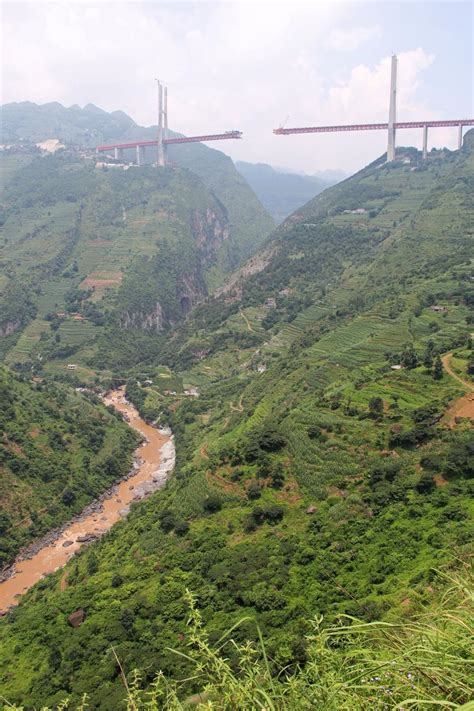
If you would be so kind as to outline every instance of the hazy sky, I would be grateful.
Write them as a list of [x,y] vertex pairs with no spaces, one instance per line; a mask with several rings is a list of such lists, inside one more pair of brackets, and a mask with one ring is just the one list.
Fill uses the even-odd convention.
[[[155,76],[168,83],[170,128],[188,134],[239,129],[245,133],[242,141],[214,144],[236,159],[263,162],[309,172],[327,168],[340,168],[351,171],[362,166],[386,150],[383,132],[282,137],[272,135],[272,129],[280,125],[295,126],[387,120],[390,54],[399,54],[398,120],[473,117],[473,6],[471,2],[333,2],[214,2],[78,2],[17,2],[3,3],[3,46],[2,103],[27,100],[42,103],[56,100],[66,105],[93,103],[107,110],[122,109],[143,125],[156,123]],[[431,145],[455,147],[456,130],[446,129],[429,132]],[[399,144],[421,145],[421,131],[398,133]]]

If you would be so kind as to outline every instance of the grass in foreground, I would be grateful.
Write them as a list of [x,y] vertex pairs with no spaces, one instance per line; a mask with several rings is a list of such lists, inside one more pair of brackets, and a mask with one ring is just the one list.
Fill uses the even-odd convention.
[[[313,621],[313,633],[307,638],[309,662],[295,674],[288,675],[283,668],[277,676],[272,674],[263,639],[259,630],[260,644],[256,646],[250,643],[238,644],[232,634],[247,618],[238,622],[211,646],[193,595],[188,592],[187,596],[190,612],[188,623],[188,654],[176,653],[186,657],[193,667],[192,677],[181,681],[170,680],[160,671],[151,686],[143,690],[140,671],[136,670],[127,676],[118,658],[117,663],[124,685],[124,707],[129,711],[181,711],[187,709],[218,711],[288,711],[311,709],[323,711],[361,711],[367,709],[455,709],[469,711],[474,710],[472,642],[474,636],[473,573],[466,567],[459,573],[439,573],[446,586],[444,594],[415,620],[403,620],[396,624],[381,622],[366,623],[343,615],[336,625],[325,628],[321,617]],[[182,701],[181,688],[191,682],[200,690]],[[86,711],[88,704],[85,696],[75,711]],[[66,700],[56,707],[57,711],[72,708]],[[12,706],[6,702],[5,709],[23,711],[23,707]],[[230,664],[229,656],[238,660],[237,664]]]

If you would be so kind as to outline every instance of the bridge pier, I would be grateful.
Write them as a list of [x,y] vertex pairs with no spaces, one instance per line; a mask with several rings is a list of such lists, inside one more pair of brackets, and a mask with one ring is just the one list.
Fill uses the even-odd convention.
[[427,153],[428,133],[428,127],[426,124],[423,128],[423,141],[422,158],[424,161],[427,160]]
[[114,148],[114,159],[117,160],[118,160],[119,154],[119,150],[118,148]]
[[458,150],[460,150],[462,149],[463,141],[463,125],[464,124],[460,123],[458,129]]
[[143,161],[143,147],[138,145],[136,147],[136,164],[137,166],[141,166]]

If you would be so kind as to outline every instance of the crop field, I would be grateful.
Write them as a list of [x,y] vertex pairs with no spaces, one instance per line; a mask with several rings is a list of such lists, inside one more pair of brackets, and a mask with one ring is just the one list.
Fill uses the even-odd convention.
[[319,366],[310,368],[305,374],[305,379],[313,388],[320,389],[324,389],[332,382],[340,377],[340,373],[337,366],[328,364],[326,364]]
[[16,154],[8,155],[2,154],[0,158],[0,192],[2,192],[7,184],[17,171],[31,162],[33,156],[25,154]]
[[315,304],[299,314],[292,324],[298,328],[303,329],[307,328],[320,320],[326,316],[330,312],[329,308],[323,305],[319,305]]
[[[64,233],[73,227],[77,208],[76,204],[66,203],[58,203],[48,208],[32,208],[22,211],[20,215],[13,215],[8,218],[3,228],[3,234],[8,243],[5,252],[6,257],[19,263],[34,264],[46,261],[54,256],[64,244]],[[23,261],[18,259],[24,255]]]
[[61,344],[71,346],[76,346],[81,344],[93,337],[95,329],[94,325],[86,321],[76,321],[72,319],[67,319],[61,323],[58,332],[61,338]]
[[12,364],[17,362],[22,363],[29,360],[32,352],[39,342],[42,331],[43,332],[49,333],[49,323],[41,319],[36,319],[29,323],[20,336],[17,342],[8,354],[6,360],[7,363]]
[[349,383],[342,391],[345,397],[350,397],[353,403],[367,408],[369,401],[372,397],[380,396],[389,403],[395,403],[400,412],[409,412],[416,408],[422,407],[434,401],[446,404],[451,399],[458,396],[462,393],[462,389],[453,379],[446,376],[440,381],[436,382],[425,368],[421,367],[412,370],[391,371],[385,376],[356,389]]
[[379,335],[390,327],[388,324],[380,321],[379,319],[361,317],[346,326],[343,326],[331,333],[322,337],[316,344],[309,349],[308,353],[316,358],[323,356],[329,356],[336,362],[340,355],[344,352],[372,341],[376,335]]
[[42,287],[42,294],[39,296],[38,303],[39,312],[43,315],[47,315],[49,313],[53,313],[62,309],[64,305],[64,293],[71,287],[67,280],[56,280],[58,281],[49,280]]

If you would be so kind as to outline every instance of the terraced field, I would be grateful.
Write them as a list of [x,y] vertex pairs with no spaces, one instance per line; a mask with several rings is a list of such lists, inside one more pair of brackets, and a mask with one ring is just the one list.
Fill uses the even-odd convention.
[[20,336],[17,342],[13,348],[8,354],[6,358],[7,364],[11,365],[17,363],[25,363],[31,359],[31,354],[37,350],[42,333],[49,333],[49,323],[41,319],[34,319],[25,329]]

